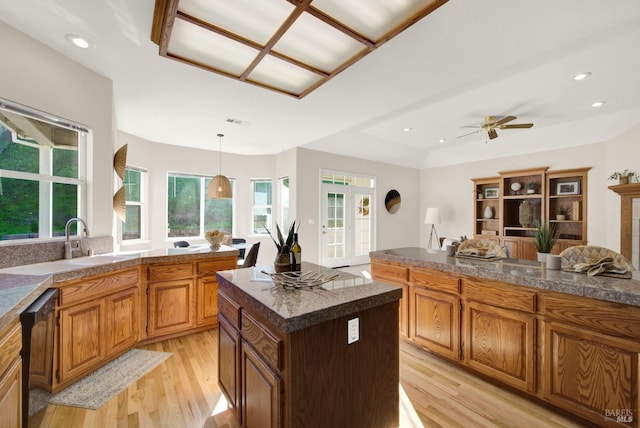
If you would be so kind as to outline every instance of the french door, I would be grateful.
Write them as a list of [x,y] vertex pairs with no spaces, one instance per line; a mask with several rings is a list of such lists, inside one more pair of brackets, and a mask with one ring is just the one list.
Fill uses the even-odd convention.
[[322,200],[321,237],[321,264],[328,267],[350,266],[369,263],[369,253],[372,249],[374,238],[374,189],[323,183],[321,195]]

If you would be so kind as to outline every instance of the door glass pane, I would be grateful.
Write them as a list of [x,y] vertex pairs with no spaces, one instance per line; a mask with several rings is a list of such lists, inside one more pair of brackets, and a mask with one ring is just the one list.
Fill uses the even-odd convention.
[[371,223],[370,204],[370,196],[365,194],[355,194],[355,198],[356,204],[354,216],[355,220],[354,225],[354,255],[357,256],[367,255],[371,250],[371,231],[372,227]]
[[345,256],[344,204],[345,194],[341,193],[327,193],[327,219],[326,244],[325,246],[327,259],[337,258],[341,258]]

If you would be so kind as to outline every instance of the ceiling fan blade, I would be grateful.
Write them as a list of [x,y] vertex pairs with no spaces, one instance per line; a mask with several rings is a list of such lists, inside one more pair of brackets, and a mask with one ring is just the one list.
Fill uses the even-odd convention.
[[488,130],[488,135],[491,140],[497,138],[498,136],[497,131],[494,129],[492,128]]
[[481,129],[465,134],[461,135],[455,138],[457,139],[470,135],[477,133],[481,131]]
[[533,123],[523,123],[521,124],[515,124],[507,125],[503,125],[498,128],[502,129],[512,129],[525,128],[529,128],[533,127]]
[[506,123],[514,120],[518,118],[514,116],[505,116],[505,117],[499,120],[492,125],[496,127],[502,125]]

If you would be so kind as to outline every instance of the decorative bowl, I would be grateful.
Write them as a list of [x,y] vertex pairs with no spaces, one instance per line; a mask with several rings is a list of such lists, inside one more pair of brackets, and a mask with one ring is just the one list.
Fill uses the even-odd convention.
[[219,250],[220,246],[224,241],[226,237],[224,233],[217,230],[214,230],[205,232],[205,239],[209,242],[211,250]]

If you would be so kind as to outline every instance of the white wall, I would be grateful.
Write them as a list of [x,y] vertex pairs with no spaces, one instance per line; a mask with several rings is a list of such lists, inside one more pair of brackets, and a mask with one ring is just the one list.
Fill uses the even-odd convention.
[[[324,169],[363,175],[371,175],[376,177],[375,210],[376,220],[376,249],[415,246],[420,242],[418,232],[420,198],[419,189],[419,170],[342,156],[307,149],[297,148],[297,168],[296,217],[301,223],[299,234],[304,260],[318,263],[320,259],[320,171]],[[397,189],[401,196],[401,207],[395,214],[390,214],[385,210],[384,201],[386,193],[392,189]]]
[[85,125],[93,130],[93,135],[88,144],[87,183],[87,200],[85,217],[92,235],[97,236],[111,235],[113,214],[112,193],[114,176],[112,166],[114,128],[112,111],[113,101],[111,80],[95,73],[7,25],[0,21],[0,51],[3,57],[3,62],[0,80],[0,97]]
[[[473,226],[473,191],[472,178],[497,176],[500,171],[506,171],[543,166],[548,166],[550,170],[554,170],[583,167],[592,167],[588,175],[588,227],[587,236],[590,244],[602,246],[619,251],[620,203],[619,196],[606,187],[617,183],[606,180],[614,170],[622,170],[626,168],[640,172],[640,148],[637,143],[640,138],[640,125],[608,142],[502,158],[422,170],[420,174],[420,212],[423,219],[427,206],[441,207],[443,223],[437,226],[438,235],[447,237],[472,236]],[[422,223],[420,245],[426,248],[428,227]]]

